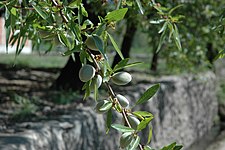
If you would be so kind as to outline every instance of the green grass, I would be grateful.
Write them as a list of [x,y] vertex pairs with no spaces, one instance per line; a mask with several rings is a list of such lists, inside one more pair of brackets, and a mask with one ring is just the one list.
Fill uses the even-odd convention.
[[60,55],[48,55],[30,54],[28,55],[24,54],[20,54],[15,60],[15,55],[13,54],[0,54],[0,63],[3,64],[7,64],[8,66],[12,66],[26,68],[61,68],[64,66],[68,59],[68,57],[64,57],[59,54]]

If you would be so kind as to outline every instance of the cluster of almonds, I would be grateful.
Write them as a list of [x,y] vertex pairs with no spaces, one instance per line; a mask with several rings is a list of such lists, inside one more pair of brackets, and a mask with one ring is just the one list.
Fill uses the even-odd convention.
[[[101,85],[103,81],[102,76],[96,72],[96,70],[92,65],[86,64],[82,66],[79,72],[79,77],[82,82],[89,82],[87,81],[91,80],[90,90],[93,91],[95,87],[99,88]],[[113,83],[117,85],[125,85],[129,83],[132,79],[132,77],[129,73],[124,71],[119,71],[121,72],[117,72],[112,75],[111,74],[110,81]],[[99,100],[95,108],[98,113],[104,113],[106,112],[113,107],[114,102],[113,102],[110,100],[105,99],[105,100]],[[123,133],[120,139],[120,147],[123,148],[127,147],[131,141],[133,135],[132,135],[128,133]],[[139,119],[135,116],[129,113],[127,113],[127,118],[132,128],[136,130],[138,125],[140,124],[140,123]],[[129,103],[128,99],[124,96],[120,94],[115,95],[115,97],[118,101],[120,106],[124,108],[128,108],[129,107]],[[89,49],[96,51],[98,51],[98,49],[95,44],[92,36],[88,36],[86,41],[85,43]]]

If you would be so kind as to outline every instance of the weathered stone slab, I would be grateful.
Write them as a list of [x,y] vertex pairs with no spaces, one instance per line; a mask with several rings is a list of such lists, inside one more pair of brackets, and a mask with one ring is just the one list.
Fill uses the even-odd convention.
[[[213,121],[217,114],[217,102],[215,94],[215,74],[208,72],[198,76],[194,75],[184,76],[179,77],[175,76],[163,77],[154,81],[140,82],[122,89],[117,89],[117,92],[126,96],[134,103],[144,92],[147,89],[154,83],[161,83],[161,88],[157,95],[153,97],[151,101],[134,109],[149,111],[153,113],[155,117],[152,123],[153,127],[153,133],[152,146],[158,148],[175,141],[178,143],[182,144],[187,148],[196,140],[209,131],[213,125]],[[105,125],[104,116],[100,114],[96,114],[92,107],[78,107],[69,115],[63,115],[57,119],[33,123],[29,122],[17,124],[12,128],[16,131],[14,132],[0,134],[0,149],[3,150],[81,150],[115,150],[119,149],[119,133],[112,129],[107,136],[105,133]],[[143,138],[148,135],[147,131],[142,134]],[[119,117],[119,115],[114,115],[114,117]]]

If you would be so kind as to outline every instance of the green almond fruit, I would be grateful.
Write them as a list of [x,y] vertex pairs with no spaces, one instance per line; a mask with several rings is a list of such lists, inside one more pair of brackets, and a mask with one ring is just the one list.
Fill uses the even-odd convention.
[[107,112],[110,108],[111,110],[111,108],[113,104],[111,101],[106,100],[102,100],[98,102],[95,108],[95,110],[99,113],[104,113]]
[[85,42],[85,43],[89,49],[93,50],[94,51],[98,51],[98,47],[97,49],[95,42],[93,38],[93,36],[88,36]]
[[124,133],[123,133],[120,139],[120,146],[121,148],[125,148],[131,143],[132,139],[132,133],[128,132]]
[[132,76],[127,72],[118,72],[114,74],[111,78],[112,82],[117,85],[125,85],[129,83],[132,79]]
[[135,116],[131,115],[129,115],[128,117],[127,115],[128,121],[129,121],[132,128],[136,130],[138,125],[140,124],[140,122]]
[[91,83],[90,87],[91,91],[94,91],[96,85],[97,89],[101,86],[102,82],[102,77],[99,75],[98,75],[94,77]]
[[117,94],[116,97],[118,100],[122,107],[126,107],[129,106],[129,102],[126,97],[120,94]]
[[96,71],[94,67],[90,65],[87,64],[87,65],[82,66],[80,70],[79,71],[79,77],[82,82],[86,82],[93,78],[95,75],[95,71]]

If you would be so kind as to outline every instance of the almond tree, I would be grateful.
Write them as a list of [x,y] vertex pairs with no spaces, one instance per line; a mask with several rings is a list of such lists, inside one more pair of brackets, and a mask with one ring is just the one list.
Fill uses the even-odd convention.
[[[156,84],[150,87],[136,102],[133,106],[129,106],[129,100],[125,97],[115,92],[110,84],[121,86],[128,84],[132,80],[132,76],[127,72],[123,71],[123,69],[137,65],[141,63],[128,63],[129,59],[128,58],[124,58],[115,40],[108,30],[115,28],[116,22],[121,21],[128,11],[128,7],[132,1],[109,1],[112,9],[109,9],[104,16],[98,16],[98,23],[96,24],[92,22],[84,4],[81,0],[75,0],[70,2],[69,4],[67,0],[60,1],[58,0],[31,0],[27,1],[8,0],[0,2],[0,7],[5,7],[5,11],[6,43],[7,41],[6,47],[10,45],[16,45],[16,56],[18,56],[23,49],[24,46],[27,39],[32,40],[35,45],[40,45],[42,40],[54,41],[56,36],[59,42],[64,45],[65,49],[62,55],[65,56],[71,56],[75,62],[79,60],[81,62],[80,66],[73,66],[80,72],[77,76],[84,85],[81,89],[85,91],[84,98],[87,98],[93,91],[96,104],[96,112],[101,113],[106,113],[107,117],[106,124],[108,133],[112,127],[122,133],[122,134],[119,140],[121,148],[129,150],[137,149],[144,150],[153,150],[149,145],[152,134],[152,127],[148,124],[152,121],[153,116],[150,112],[144,111],[133,111],[134,107],[144,103],[151,99],[159,89],[160,85]],[[112,68],[110,67],[107,49],[108,51],[108,41],[112,44],[116,52],[118,53],[122,60]],[[140,143],[140,139],[139,132],[149,126],[148,140],[147,143]],[[124,123],[120,124],[116,124],[112,122],[112,111],[118,112],[123,117]],[[103,99],[98,99],[98,88],[103,84],[108,90],[108,95]],[[183,147],[174,143],[162,148],[161,150],[179,150]],[[152,0],[149,4],[161,11],[161,9]],[[135,1],[142,12],[142,3],[138,0]],[[178,45],[179,47],[179,41],[176,41]],[[74,76],[74,74],[70,74],[70,76]]]

